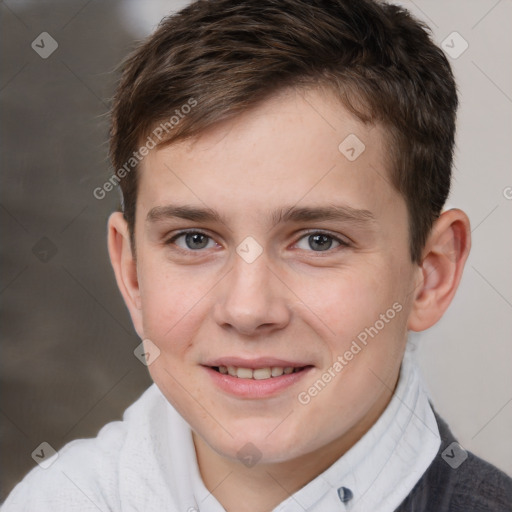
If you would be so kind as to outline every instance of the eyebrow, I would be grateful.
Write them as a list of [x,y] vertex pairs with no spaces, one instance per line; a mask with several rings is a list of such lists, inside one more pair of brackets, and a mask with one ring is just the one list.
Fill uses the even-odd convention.
[[[318,207],[308,207],[286,206],[273,211],[269,212],[268,216],[273,227],[280,223],[293,222],[297,223],[300,222],[330,220],[334,220],[359,224],[370,224],[375,222],[376,220],[372,212],[364,209],[357,209],[344,205],[340,205],[330,204],[330,205]],[[170,204],[165,206],[160,206],[152,208],[147,214],[146,221],[150,223],[154,223],[168,219],[177,218],[199,222],[219,222],[227,225],[226,219],[216,211],[210,208],[195,207],[188,205],[174,205]]]

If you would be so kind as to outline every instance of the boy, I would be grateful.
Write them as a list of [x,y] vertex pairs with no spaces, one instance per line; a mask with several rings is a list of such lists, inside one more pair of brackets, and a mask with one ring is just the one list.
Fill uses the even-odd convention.
[[149,371],[155,383],[126,412],[123,421],[105,425],[96,439],[75,441],[64,447],[48,469],[35,468],[14,490],[2,510],[116,510],[229,512],[298,511],[506,511],[512,505],[512,479],[462,448],[430,404],[407,344],[407,332],[426,330],[440,319],[455,295],[470,248],[470,220],[458,209],[441,212],[449,191],[457,104],[456,86],[447,60],[430,39],[424,26],[399,7],[367,0],[222,0],[198,1],[168,19],[127,59],[113,106],[111,144],[116,183],[122,188],[123,207],[109,218],[108,247],[117,282],[144,348]]

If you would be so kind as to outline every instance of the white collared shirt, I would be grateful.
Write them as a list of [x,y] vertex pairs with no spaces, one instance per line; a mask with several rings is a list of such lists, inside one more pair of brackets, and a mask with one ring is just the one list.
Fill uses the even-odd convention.
[[[65,446],[47,469],[37,467],[15,488],[2,507],[2,512],[40,511],[45,512],[104,511],[143,512],[225,512],[224,508],[206,488],[199,473],[190,427],[153,383],[139,399],[126,410],[123,420],[106,424],[96,438],[73,441]],[[398,383],[392,399],[379,419],[353,447],[325,471],[276,507],[273,512],[332,512],[336,511],[367,512],[393,512],[410,492],[436,456],[441,443],[438,428],[413,352],[406,350]]]

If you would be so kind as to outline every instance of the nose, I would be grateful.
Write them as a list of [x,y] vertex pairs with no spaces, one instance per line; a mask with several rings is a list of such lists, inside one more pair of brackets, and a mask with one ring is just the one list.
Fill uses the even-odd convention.
[[238,255],[235,255],[233,268],[221,282],[214,310],[214,317],[217,324],[224,328],[230,328],[245,336],[254,336],[262,334],[267,334],[276,329],[281,329],[289,323],[291,316],[291,309],[287,298],[293,295],[284,283],[271,268],[264,253],[250,264]]

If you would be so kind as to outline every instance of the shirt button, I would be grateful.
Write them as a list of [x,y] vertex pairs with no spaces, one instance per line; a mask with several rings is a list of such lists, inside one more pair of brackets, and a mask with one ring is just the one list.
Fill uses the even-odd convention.
[[337,491],[339,498],[341,502],[345,503],[349,501],[353,498],[353,494],[351,490],[345,487],[340,487]]

